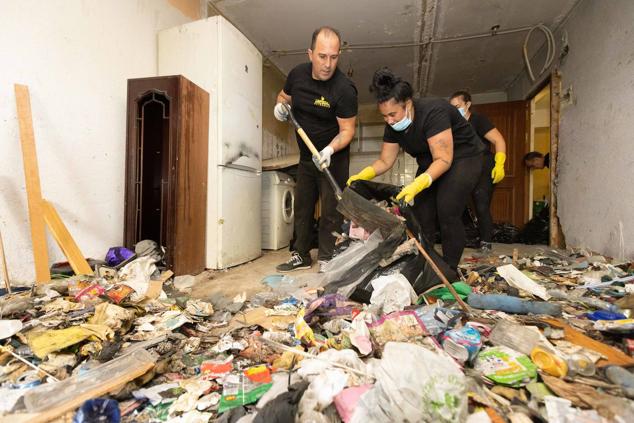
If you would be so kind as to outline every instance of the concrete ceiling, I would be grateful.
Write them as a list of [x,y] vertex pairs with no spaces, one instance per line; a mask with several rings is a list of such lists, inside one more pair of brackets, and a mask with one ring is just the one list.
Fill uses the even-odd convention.
[[[297,0],[208,0],[210,14],[221,13],[242,31],[262,52],[265,57],[286,73],[295,65],[308,60],[304,50],[309,46],[312,30],[324,24],[340,29],[344,43],[352,47],[343,51],[338,67],[345,72],[350,71],[359,91],[360,102],[374,102],[368,90],[373,71],[386,65],[412,83],[415,89],[423,94],[446,96],[458,89],[467,89],[474,93],[480,93],[505,90],[523,69],[522,48],[526,31],[474,39],[446,42],[450,38],[489,33],[493,25],[499,25],[498,32],[531,26],[542,23],[553,29],[563,20],[578,0],[325,0],[317,1]],[[528,50],[534,53],[544,41],[543,34],[535,32]],[[538,70],[542,65],[537,63],[532,66]],[[410,44],[406,46],[392,46],[395,44]]]

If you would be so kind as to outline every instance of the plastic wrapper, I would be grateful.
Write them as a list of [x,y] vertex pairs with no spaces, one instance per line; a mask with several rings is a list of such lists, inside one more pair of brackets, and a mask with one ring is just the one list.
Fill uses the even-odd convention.
[[407,279],[401,274],[392,275],[379,277],[372,281],[373,290],[370,302],[381,309],[383,313],[391,313],[397,311],[402,311],[405,307],[410,305],[416,301],[417,297]]
[[59,382],[44,384],[27,391],[24,396],[24,402],[28,412],[35,413],[55,408],[74,399],[88,392],[95,392],[95,396],[105,393],[143,374],[155,364],[155,358],[145,350],[138,350],[131,353],[112,360],[82,373]]
[[463,314],[461,311],[457,310],[440,307],[436,305],[429,305],[415,309],[418,316],[423,323],[425,328],[431,336],[435,336],[446,330],[448,328],[452,328],[461,317]]
[[634,319],[623,319],[619,320],[598,320],[594,323],[594,327],[596,330],[614,333],[634,333]]
[[220,358],[213,360],[207,360],[202,362],[200,368],[201,373],[203,377],[207,379],[218,378],[222,377],[227,374],[233,370],[233,357],[234,356],[230,355],[225,359]]
[[450,358],[436,353],[414,344],[395,342],[390,342],[385,347],[382,359],[373,364],[372,372],[376,380],[375,385],[359,398],[350,422],[357,423],[402,422],[450,422],[465,421],[467,414],[467,398],[465,377],[456,363]]
[[525,386],[537,377],[537,368],[526,355],[522,354],[504,346],[498,346],[484,349],[477,357],[474,364],[474,369],[493,382],[497,384],[515,387]]
[[417,340],[422,340],[428,333],[425,328],[423,323],[414,310],[407,311],[395,312],[382,317],[378,320],[367,325],[374,342],[380,348],[390,341],[405,342],[414,342]]
[[229,374],[223,381],[223,391],[218,411],[221,413],[230,409],[255,402],[267,392],[272,387],[272,380],[270,372],[265,365],[259,365],[245,370],[238,374]]

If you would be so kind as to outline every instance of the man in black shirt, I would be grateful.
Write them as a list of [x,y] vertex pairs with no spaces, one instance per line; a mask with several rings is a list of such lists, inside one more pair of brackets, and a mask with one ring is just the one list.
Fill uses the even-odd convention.
[[297,133],[297,140],[300,151],[300,161],[298,167],[294,210],[295,214],[294,228],[295,234],[294,251],[290,260],[278,266],[276,271],[285,272],[312,267],[310,247],[316,199],[321,195],[321,215],[319,225],[319,248],[318,257],[321,272],[323,265],[332,258],[335,239],[332,232],[340,229],[343,217],[336,210],[337,201],[332,188],[318,167],[326,163],[338,184],[343,187],[349,175],[349,144],[354,136],[357,111],[357,91],[354,85],[337,67],[341,43],[339,33],[331,27],[321,27],[314,32],[308,55],[311,62],[300,64],[290,71],[283,89],[278,95],[274,116],[284,122],[288,117],[282,103],[291,105],[294,116],[320,152],[321,160],[314,163],[311,153]]
[[529,170],[536,169],[540,169],[549,168],[549,152],[545,155],[535,151],[533,151],[528,153],[524,156],[523,160],[526,166]]
[[[485,252],[491,252],[493,225],[490,206],[495,184],[499,183],[505,177],[504,166],[506,158],[506,144],[502,135],[486,116],[471,111],[471,95],[465,91],[458,91],[450,97],[450,102],[472,126],[479,137],[485,145],[485,153],[483,157],[483,167],[476,186],[472,194],[480,237],[480,248]],[[488,144],[493,144],[495,151],[495,157]]]

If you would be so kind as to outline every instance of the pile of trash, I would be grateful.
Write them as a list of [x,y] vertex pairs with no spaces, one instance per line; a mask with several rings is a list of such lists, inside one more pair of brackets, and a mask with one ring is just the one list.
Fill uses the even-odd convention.
[[150,253],[121,255],[89,276],[73,276],[34,286],[32,290],[0,297],[0,412],[30,421],[45,421],[72,412],[76,422],[389,422],[514,422],[547,421],[552,423],[634,421],[634,375],[627,369],[634,365],[634,265],[582,251],[545,251],[530,257],[510,256],[468,257],[451,283],[456,295],[469,306],[463,308],[449,288],[424,272],[428,270],[414,239],[384,239],[379,230],[370,233],[353,227],[324,273],[295,276],[269,275],[262,279],[262,291],[247,300],[246,296],[192,298],[193,275],[173,278],[170,271],[161,271],[159,250],[150,247]]

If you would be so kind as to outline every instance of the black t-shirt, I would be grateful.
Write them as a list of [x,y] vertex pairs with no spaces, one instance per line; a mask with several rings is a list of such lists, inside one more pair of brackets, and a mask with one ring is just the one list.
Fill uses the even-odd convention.
[[475,112],[471,112],[468,122],[472,125],[485,147],[485,153],[489,154],[493,154],[490,146],[490,142],[484,136],[495,127],[487,117],[483,115],[479,114]]
[[444,99],[436,98],[422,98],[414,100],[414,121],[405,131],[397,132],[387,123],[384,132],[384,141],[398,144],[408,153],[417,159],[418,165],[422,167],[428,166],[433,162],[427,139],[447,129],[451,129],[453,137],[453,158],[457,159],[479,155],[484,149],[484,145],[471,125],[462,116],[457,109]]
[[[321,150],[326,147],[339,132],[338,118],[350,118],[356,116],[358,107],[356,86],[337,68],[332,77],[326,81],[312,79],[312,64],[308,62],[299,65],[290,71],[283,90],[287,94],[292,97],[292,111],[295,117],[317,149]],[[313,156],[298,135],[297,136],[300,152],[300,158],[307,161]],[[339,152],[343,155],[349,155],[349,146]]]

